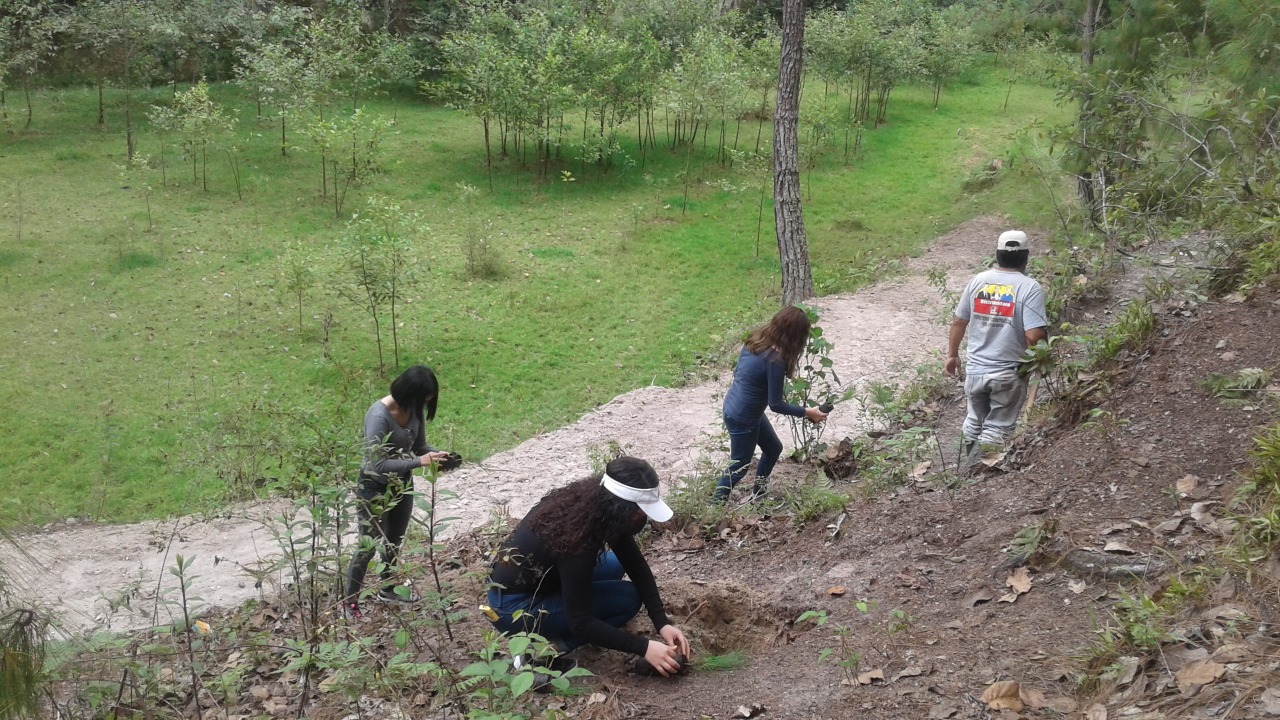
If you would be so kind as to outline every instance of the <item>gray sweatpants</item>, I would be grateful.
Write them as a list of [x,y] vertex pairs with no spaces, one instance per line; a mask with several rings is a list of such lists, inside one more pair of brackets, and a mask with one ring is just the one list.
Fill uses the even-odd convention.
[[967,413],[963,428],[963,437],[966,442],[977,441],[983,444],[1002,444],[1012,433],[1027,397],[1028,381],[1018,376],[1016,369],[983,375],[968,375],[965,382],[965,389],[967,400]]

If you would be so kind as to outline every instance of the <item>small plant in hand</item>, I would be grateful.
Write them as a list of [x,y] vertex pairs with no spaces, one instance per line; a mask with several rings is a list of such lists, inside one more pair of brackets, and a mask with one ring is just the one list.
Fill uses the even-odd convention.
[[[811,323],[810,335],[805,351],[798,364],[796,375],[788,381],[786,389],[787,401],[805,408],[816,407],[824,413],[832,412],[836,403],[853,397],[852,389],[842,389],[840,379],[834,368],[832,356],[835,345],[825,338],[823,328],[817,324],[819,317],[813,308],[803,307]],[[827,423],[812,423],[803,418],[789,417],[794,449],[792,457],[802,462],[809,460],[826,449],[821,440]]]

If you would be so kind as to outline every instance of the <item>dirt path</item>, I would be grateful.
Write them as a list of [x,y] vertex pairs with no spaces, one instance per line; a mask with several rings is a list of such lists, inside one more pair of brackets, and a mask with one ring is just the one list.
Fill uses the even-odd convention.
[[[205,605],[230,606],[259,595],[254,579],[243,570],[277,554],[271,518],[288,506],[277,502],[237,508],[218,519],[191,517],[129,525],[104,526],[60,524],[46,531],[29,535],[23,544],[39,559],[4,559],[26,565],[24,575],[40,596],[60,610],[67,629],[132,629],[170,621],[168,606],[155,600],[172,595],[176,581],[166,570],[177,554],[196,559],[191,590]],[[460,494],[447,514],[461,518],[451,528],[458,532],[484,523],[496,507],[505,504],[512,515],[519,517],[550,488],[588,472],[591,449],[616,440],[631,454],[649,460],[666,480],[693,470],[710,437],[721,432],[719,406],[729,378],[726,372],[720,382],[674,389],[649,386],[621,395],[562,429],[529,439],[518,446],[448,475],[445,485]],[[944,347],[943,312],[938,292],[925,282],[924,273],[935,267],[948,269],[950,287],[955,290],[990,252],[991,243],[1005,225],[998,217],[977,218],[939,238],[923,256],[907,262],[903,273],[886,282],[849,295],[830,296],[817,301],[826,335],[835,345],[833,357],[842,380],[860,385],[870,378],[887,379]],[[851,403],[831,415],[828,439],[856,433],[862,420]],[[776,425],[784,441],[791,436],[783,420]]]

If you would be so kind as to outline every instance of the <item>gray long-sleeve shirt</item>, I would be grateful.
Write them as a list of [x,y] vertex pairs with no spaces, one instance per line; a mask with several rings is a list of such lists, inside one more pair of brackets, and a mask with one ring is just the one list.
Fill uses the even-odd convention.
[[419,458],[422,454],[436,450],[426,443],[425,432],[422,421],[411,417],[408,426],[402,426],[392,417],[390,409],[380,399],[371,405],[365,416],[364,431],[365,452],[360,473],[361,484],[374,489],[383,489],[392,478],[396,477],[408,488],[413,470],[421,466]]

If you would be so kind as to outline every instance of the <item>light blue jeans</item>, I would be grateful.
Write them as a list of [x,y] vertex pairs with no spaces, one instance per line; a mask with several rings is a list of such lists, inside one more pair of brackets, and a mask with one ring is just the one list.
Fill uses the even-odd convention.
[[963,427],[963,436],[966,443],[976,441],[982,444],[1003,444],[1012,433],[1026,400],[1029,382],[1013,369],[996,373],[981,375],[967,375],[965,383],[967,402],[967,412]]

